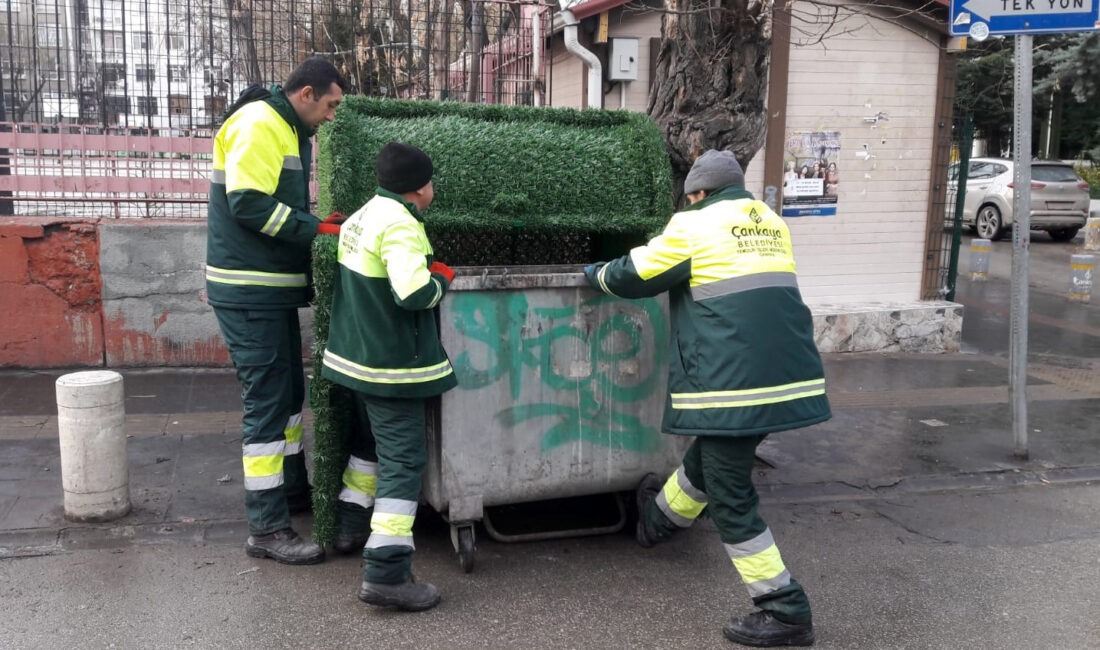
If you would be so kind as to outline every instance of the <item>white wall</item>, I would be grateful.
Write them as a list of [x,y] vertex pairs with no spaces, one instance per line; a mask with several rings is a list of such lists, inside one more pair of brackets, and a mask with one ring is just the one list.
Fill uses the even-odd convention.
[[[839,131],[841,140],[839,196],[836,216],[789,218],[803,293],[813,304],[876,301],[916,301],[920,296],[934,126],[939,52],[938,45],[895,23],[858,16],[848,16],[822,44],[792,47],[788,90],[787,131]],[[805,40],[804,32],[814,32],[814,26],[796,20],[791,38]],[[866,122],[865,117],[884,112],[890,121]],[[862,160],[856,154],[866,149],[870,157]],[[807,5],[795,6],[796,18]]]

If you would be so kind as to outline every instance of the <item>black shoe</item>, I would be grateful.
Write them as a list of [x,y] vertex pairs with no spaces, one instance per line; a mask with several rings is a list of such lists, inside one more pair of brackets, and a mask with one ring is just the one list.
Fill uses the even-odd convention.
[[636,489],[635,500],[638,517],[636,528],[636,542],[644,548],[650,548],[662,540],[655,538],[647,533],[645,525],[645,509],[647,504],[654,499],[661,490],[663,485],[659,477],[652,472],[643,477]]
[[259,558],[270,558],[280,563],[294,565],[307,565],[320,563],[326,558],[323,548],[311,542],[304,540],[292,528],[286,528],[269,534],[249,537],[246,544],[246,552],[249,556]]
[[362,552],[367,540],[367,536],[341,532],[338,534],[333,543],[333,550],[340,555],[348,555]]
[[426,583],[417,583],[410,579],[405,582],[397,584],[382,584],[363,581],[358,594],[359,600],[370,605],[385,607],[393,607],[406,611],[421,611],[429,609],[439,604],[442,599],[440,592],[434,585]]
[[769,611],[759,610],[743,617],[731,619],[730,623],[723,628],[723,634],[729,640],[743,645],[755,647],[795,646],[812,646],[815,638],[812,622],[798,623],[786,623],[778,620]]
[[294,515],[303,513],[312,512],[312,488],[308,488],[305,492],[286,496],[289,514]]

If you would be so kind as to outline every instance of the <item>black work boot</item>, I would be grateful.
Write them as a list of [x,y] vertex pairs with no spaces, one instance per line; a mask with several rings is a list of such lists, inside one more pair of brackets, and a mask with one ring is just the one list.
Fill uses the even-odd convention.
[[312,488],[307,486],[306,492],[286,496],[287,503],[289,514],[294,515],[308,512],[312,512]]
[[421,611],[429,609],[439,604],[442,599],[440,592],[434,585],[427,583],[416,583],[411,578],[405,582],[396,584],[382,584],[363,581],[357,596],[363,602],[371,605],[383,607],[392,607],[406,611]]
[[647,532],[645,511],[648,503],[654,500],[664,486],[661,480],[655,473],[649,473],[643,477],[636,489],[635,500],[638,516],[635,539],[637,543],[644,548],[650,548],[662,540]]
[[307,565],[321,563],[325,558],[324,550],[319,546],[303,539],[290,527],[268,534],[249,537],[246,544],[246,552],[249,556],[259,558],[270,558],[280,563],[294,565]]
[[340,555],[348,555],[362,552],[368,538],[367,534],[358,535],[354,533],[340,532],[337,535],[333,543],[333,550]]
[[786,623],[776,619],[771,612],[759,610],[746,616],[732,619],[723,629],[724,636],[731,641],[747,646],[758,647],[797,646],[812,646],[815,640],[812,622],[798,623]]

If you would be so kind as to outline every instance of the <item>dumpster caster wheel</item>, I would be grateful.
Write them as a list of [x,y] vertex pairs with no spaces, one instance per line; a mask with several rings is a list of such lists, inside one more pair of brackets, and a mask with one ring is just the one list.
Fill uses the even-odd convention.
[[451,526],[452,542],[458,554],[461,567],[465,573],[469,573],[473,571],[475,560],[475,534],[473,524],[458,526]]

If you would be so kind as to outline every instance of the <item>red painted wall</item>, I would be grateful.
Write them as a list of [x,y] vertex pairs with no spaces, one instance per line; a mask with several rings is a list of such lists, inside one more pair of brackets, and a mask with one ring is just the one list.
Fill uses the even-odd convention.
[[28,217],[0,218],[0,367],[61,367],[102,366],[104,350],[98,239],[95,221]]

